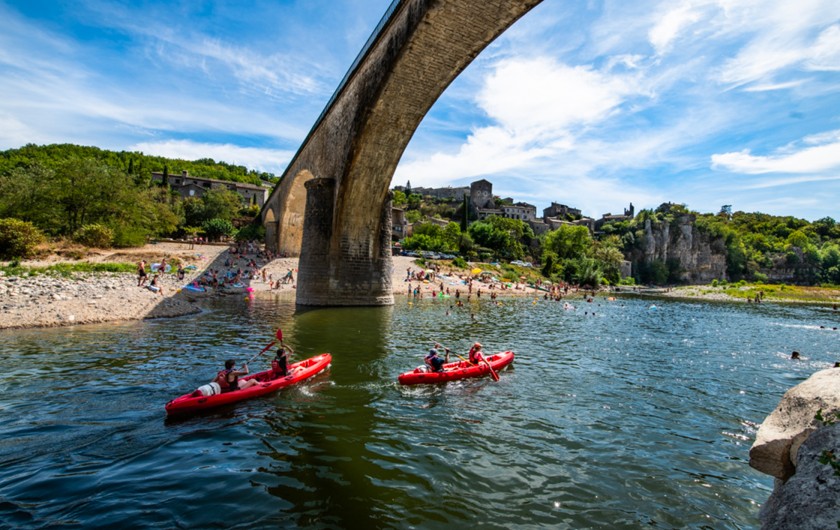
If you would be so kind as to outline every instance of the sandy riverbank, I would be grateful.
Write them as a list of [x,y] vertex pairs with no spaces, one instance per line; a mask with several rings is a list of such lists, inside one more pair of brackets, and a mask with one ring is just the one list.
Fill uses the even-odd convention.
[[[194,265],[196,269],[189,272],[184,280],[179,281],[174,273],[161,275],[162,294],[137,285],[137,275],[133,273],[80,273],[68,278],[44,275],[18,277],[0,276],[0,329],[60,326],[178,316],[199,312],[204,299],[211,296],[242,296],[242,291],[211,291],[195,294],[181,288],[211,269],[226,271],[225,262],[232,258],[226,246],[179,243],[158,243],[132,249],[90,251],[79,260],[55,255],[35,261],[25,261],[22,265],[31,267],[46,266],[58,263],[101,262],[135,263],[144,259],[148,264],[158,263],[165,257],[170,263],[175,257],[185,265]],[[392,283],[395,296],[407,295],[410,286],[419,287],[421,296],[428,297],[442,285],[454,295],[457,289],[465,299],[469,292],[458,273],[467,274],[462,271],[451,271],[444,266],[434,283],[406,282],[407,270],[418,271],[422,269],[411,257],[395,256],[392,271]],[[257,264],[266,274],[266,282],[261,275],[247,283],[255,296],[287,296],[294,299],[295,282],[272,286],[272,280],[280,279],[291,269],[297,279],[298,258],[278,258],[268,262],[257,258]],[[543,292],[523,286],[496,292],[501,296],[543,296]],[[489,296],[488,286],[475,283],[473,297],[481,287],[483,296]]]

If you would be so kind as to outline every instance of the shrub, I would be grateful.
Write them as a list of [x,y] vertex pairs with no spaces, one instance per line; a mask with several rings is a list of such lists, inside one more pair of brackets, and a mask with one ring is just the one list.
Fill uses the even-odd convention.
[[254,218],[258,216],[260,212],[260,207],[255,204],[250,205],[250,206],[243,208],[239,211],[240,215]]
[[28,258],[34,256],[37,245],[45,241],[44,235],[31,223],[17,219],[9,218],[4,219],[0,219],[0,259]]
[[462,257],[458,256],[452,260],[452,265],[456,267],[462,268],[466,268],[468,265],[466,261]]
[[74,235],[73,239],[79,243],[89,247],[104,248],[110,247],[114,239],[114,232],[106,226],[99,224],[89,224],[81,227]]
[[223,237],[228,237],[233,235],[236,233],[236,229],[231,222],[225,219],[215,218],[205,222],[202,227],[209,240],[217,241]]

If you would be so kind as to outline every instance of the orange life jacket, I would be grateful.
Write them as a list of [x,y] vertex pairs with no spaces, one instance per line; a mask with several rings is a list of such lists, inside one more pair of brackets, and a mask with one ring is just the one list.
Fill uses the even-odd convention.
[[234,370],[233,369],[229,370],[223,370],[218,372],[216,379],[216,381],[219,385],[222,391],[222,392],[226,392],[238,389],[238,376],[235,376],[233,382],[228,382],[228,375]]

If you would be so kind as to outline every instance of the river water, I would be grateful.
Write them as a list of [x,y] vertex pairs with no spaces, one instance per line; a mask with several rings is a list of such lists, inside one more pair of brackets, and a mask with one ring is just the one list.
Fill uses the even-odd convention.
[[[757,528],[757,512],[771,491],[772,480],[748,467],[748,452],[757,428],[787,389],[840,359],[837,311],[816,307],[682,302],[636,298],[577,302],[573,312],[560,303],[538,300],[473,301],[466,309],[450,308],[449,300],[398,301],[394,307],[299,310],[286,298],[214,300],[202,315],[163,320],[0,333],[0,527],[129,528],[440,528],[473,525],[489,528]],[[332,369],[307,382],[269,396],[182,420],[166,420],[164,403],[209,381],[227,357],[246,360],[268,343],[279,326],[299,359],[325,351],[333,353]],[[396,376],[420,364],[431,337],[465,355],[470,342],[480,340],[488,351],[514,350],[517,358],[497,383],[488,378],[428,387],[399,387]],[[268,364],[268,353],[250,366],[261,369]],[[787,359],[793,349],[803,352],[801,362]]]

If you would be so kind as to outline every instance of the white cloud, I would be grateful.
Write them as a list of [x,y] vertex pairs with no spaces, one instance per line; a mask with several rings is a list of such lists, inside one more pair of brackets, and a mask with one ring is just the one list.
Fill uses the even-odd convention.
[[674,41],[678,39],[680,33],[697,23],[703,18],[703,14],[698,8],[690,2],[685,2],[680,5],[659,16],[659,20],[656,23],[650,30],[648,34],[649,40],[659,56],[669,51]]
[[784,90],[801,86],[807,83],[810,80],[805,78],[787,82],[751,85],[743,89],[747,92],[766,92],[780,90]]
[[528,167],[540,159],[554,156],[572,149],[575,143],[575,135],[615,113],[625,100],[639,91],[633,78],[605,74],[587,67],[571,67],[545,57],[500,61],[486,78],[476,98],[478,105],[495,124],[473,130],[457,152],[432,154],[401,162],[394,180],[400,182],[412,178],[431,185],[461,178],[497,174]]
[[616,75],[606,75],[587,66],[568,66],[548,57],[539,57],[531,59],[510,59],[499,62],[477,96],[478,105],[504,128],[514,131],[518,135],[540,136],[546,134],[555,134],[573,127],[600,121],[620,105],[627,96],[639,92],[633,77]]
[[290,151],[262,148],[242,147],[231,144],[217,144],[201,143],[185,140],[168,140],[159,142],[143,142],[132,145],[126,150],[143,152],[144,154],[189,160],[194,160],[202,158],[211,158],[217,161],[223,161],[231,164],[242,165],[254,170],[271,172],[280,175],[295,153]]
[[799,2],[771,2],[735,1],[727,6],[727,16],[721,30],[731,35],[739,34],[748,39],[738,53],[724,64],[719,73],[719,82],[734,86],[740,86],[752,83],[771,83],[774,77],[783,73],[794,75],[803,70],[818,71],[836,70],[840,64],[840,38],[836,24],[825,27],[840,18],[840,3],[833,0],[804,0]]
[[28,138],[30,142],[34,142],[42,140],[37,133],[24,123],[19,120],[16,116],[0,110],[0,148],[4,147],[8,148],[19,147],[21,138]]
[[807,62],[807,67],[812,70],[825,71],[840,71],[840,25],[836,24],[831,26],[821,33],[813,47],[809,58]]
[[733,152],[711,155],[712,168],[715,169],[751,175],[773,173],[804,174],[823,173],[829,171],[840,171],[840,130],[804,139],[802,143],[807,145],[802,147],[788,146],[779,150],[777,154],[766,156],[755,156],[747,149],[737,152]]

